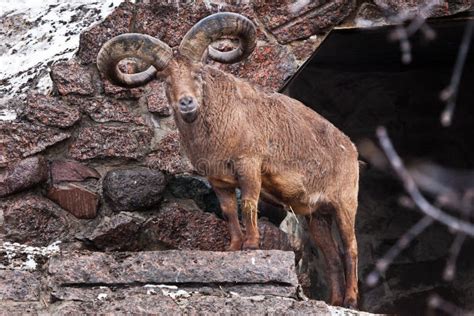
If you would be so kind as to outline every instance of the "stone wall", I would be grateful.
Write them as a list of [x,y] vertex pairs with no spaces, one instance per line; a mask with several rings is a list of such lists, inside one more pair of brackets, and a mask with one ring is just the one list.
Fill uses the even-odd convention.
[[[74,57],[51,65],[52,92],[40,95],[31,89],[26,98],[12,97],[7,104],[17,112],[16,119],[0,122],[1,135],[0,152],[0,239],[42,247],[61,239],[64,249],[85,249],[107,251],[128,251],[173,249],[192,250],[225,250],[229,237],[215,196],[206,180],[196,174],[181,150],[178,135],[164,93],[162,81],[154,81],[141,88],[127,89],[114,86],[100,75],[95,64],[96,55],[103,43],[120,33],[137,32],[153,35],[175,48],[189,28],[203,17],[218,11],[240,12],[254,21],[258,28],[258,46],[249,59],[235,65],[214,65],[272,91],[280,90],[286,82],[311,55],[331,28],[340,23],[353,26],[359,18],[378,20],[382,15],[361,16],[375,3],[360,3],[350,0],[294,2],[244,1],[195,1],[191,4],[168,1],[148,1],[124,2],[102,21],[82,32],[78,50]],[[262,213],[272,218],[260,220],[259,228],[262,236],[261,247],[265,249],[299,250],[278,227],[281,217],[268,215],[263,207]],[[446,1],[442,11],[436,11],[436,15],[453,14],[472,5],[469,1]],[[395,10],[414,7],[410,1],[382,1]]]

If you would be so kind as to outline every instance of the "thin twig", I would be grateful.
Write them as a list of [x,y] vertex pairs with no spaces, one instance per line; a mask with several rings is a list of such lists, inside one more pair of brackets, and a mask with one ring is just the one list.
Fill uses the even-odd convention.
[[375,286],[378,282],[381,274],[382,274],[386,271],[388,267],[393,261],[403,250],[409,246],[413,239],[419,235],[429,226],[435,221],[429,216],[425,216],[413,226],[401,237],[400,237],[395,245],[391,247],[389,251],[382,258],[377,261],[376,265],[375,270],[370,273],[366,279],[366,283],[370,286]]
[[428,300],[428,304],[429,308],[442,311],[449,315],[453,315],[453,316],[457,315],[462,316],[460,315],[467,316],[473,316],[474,314],[473,312],[466,311],[455,305],[443,299],[438,295],[434,294]]
[[377,127],[377,135],[380,143],[390,163],[402,181],[407,192],[421,211],[426,215],[444,224],[456,232],[462,232],[474,238],[474,225],[460,220],[446,213],[440,209],[435,207],[428,202],[420,192],[413,179],[406,169],[402,161],[396,152],[390,140],[384,127]]
[[[453,281],[456,271],[456,263],[462,246],[467,236],[463,233],[457,233],[454,241],[450,248],[449,255],[443,275],[444,280],[449,281]],[[472,211],[472,204],[474,195],[474,191],[467,191],[464,195],[461,203],[463,215],[462,220],[468,221],[471,215]]]
[[474,20],[470,20],[466,26],[461,44],[460,45],[456,62],[454,67],[453,72],[450,83],[445,89],[441,92],[440,97],[442,101],[446,101],[447,103],[445,108],[441,115],[441,121],[442,125],[446,127],[451,125],[453,113],[455,108],[456,104],[460,81],[467,55],[469,51],[470,44],[473,33],[474,27]]
[[[440,5],[440,0],[432,0],[420,5],[419,9],[415,11],[406,10],[402,10],[399,12],[395,12],[389,8],[387,4],[381,1],[375,1],[376,5],[381,9],[383,13],[390,22],[397,24],[394,31],[389,35],[389,39],[394,40],[398,40],[400,43],[400,48],[402,55],[402,61],[404,64],[408,64],[412,61],[411,46],[409,39],[409,37],[415,34],[416,32],[421,31],[423,36],[428,40],[431,40],[435,38],[436,34],[433,29],[426,24],[426,19],[430,14],[432,10],[436,5]],[[403,26],[406,21],[410,21],[409,26]]]

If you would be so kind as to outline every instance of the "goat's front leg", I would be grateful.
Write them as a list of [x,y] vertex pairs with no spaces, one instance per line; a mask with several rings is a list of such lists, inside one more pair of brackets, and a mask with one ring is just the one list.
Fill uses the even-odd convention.
[[230,246],[226,249],[229,251],[234,251],[241,250],[242,247],[243,237],[238,218],[237,202],[236,200],[235,187],[229,186],[214,180],[209,180],[219,200],[221,209],[226,220],[228,224],[229,234],[230,232],[231,241]]
[[242,250],[253,249],[259,249],[259,233],[257,223],[257,215],[258,211],[257,206],[261,188],[261,171],[260,162],[253,159],[242,159],[237,165],[237,172],[239,185],[241,192],[241,200],[243,220],[246,232]]

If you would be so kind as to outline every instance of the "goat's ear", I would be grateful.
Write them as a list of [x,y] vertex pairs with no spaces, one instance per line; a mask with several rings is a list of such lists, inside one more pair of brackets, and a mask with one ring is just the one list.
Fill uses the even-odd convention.
[[169,75],[169,71],[168,68],[165,68],[160,71],[157,71],[156,74],[156,78],[161,80],[165,80]]

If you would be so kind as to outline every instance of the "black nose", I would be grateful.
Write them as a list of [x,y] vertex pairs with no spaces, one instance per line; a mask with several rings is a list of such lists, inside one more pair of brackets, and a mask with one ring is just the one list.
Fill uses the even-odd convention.
[[189,96],[184,96],[186,97],[182,97],[179,101],[179,105],[181,109],[181,110],[185,111],[192,110],[194,107],[194,102],[193,98]]

